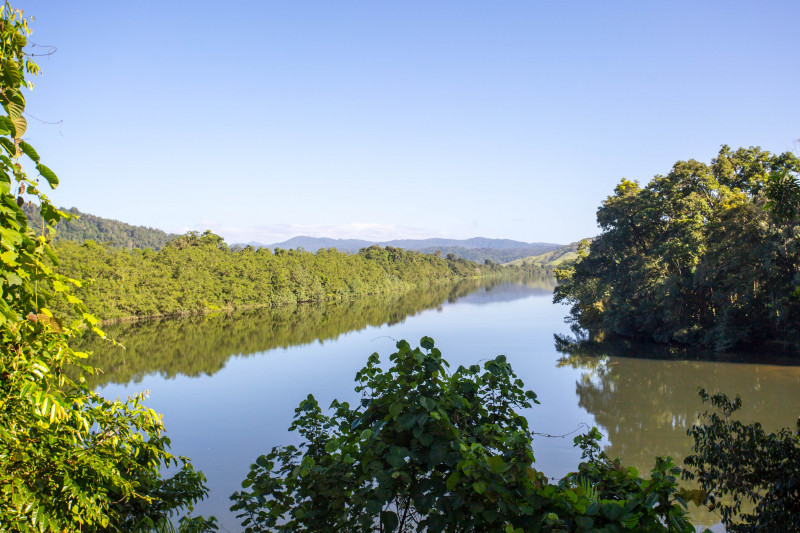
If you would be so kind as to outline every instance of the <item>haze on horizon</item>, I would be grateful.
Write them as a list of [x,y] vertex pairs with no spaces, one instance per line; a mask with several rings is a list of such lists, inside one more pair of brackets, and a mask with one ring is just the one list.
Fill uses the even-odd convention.
[[27,101],[30,114],[55,126],[30,118],[27,137],[63,183],[50,196],[56,204],[101,216],[175,232],[210,229],[232,242],[278,242],[297,235],[374,240],[439,237],[463,239],[478,236],[534,242],[570,242],[596,234],[595,210],[622,177],[645,181],[683,159],[711,160],[721,146],[759,146],[773,152],[796,150],[800,129],[800,101],[797,97],[800,9],[795,2],[619,3],[438,2],[337,4],[322,2],[263,3],[250,1],[174,3],[156,2],[75,4],[50,0],[24,0],[15,4],[34,17],[32,41],[42,46],[35,54],[57,47],[55,54],[38,58],[43,71]]

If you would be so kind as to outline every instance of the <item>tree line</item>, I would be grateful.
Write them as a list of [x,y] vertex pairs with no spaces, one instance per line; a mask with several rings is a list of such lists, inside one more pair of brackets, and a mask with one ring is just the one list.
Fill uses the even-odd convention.
[[[479,265],[452,255],[445,257],[374,245],[353,255],[330,249],[322,249],[313,254],[305,251],[246,247],[240,250],[231,250],[221,237],[207,231],[202,234],[191,232],[170,241],[162,250],[113,248],[89,241],[82,244],[61,240],[56,246],[58,261],[57,271],[68,277],[85,280],[75,294],[104,319],[115,319],[190,314],[216,310],[293,304],[297,303],[342,301],[370,295],[409,290],[416,286],[481,276],[527,272],[533,269],[492,265]],[[57,309],[66,311],[66,301]]]

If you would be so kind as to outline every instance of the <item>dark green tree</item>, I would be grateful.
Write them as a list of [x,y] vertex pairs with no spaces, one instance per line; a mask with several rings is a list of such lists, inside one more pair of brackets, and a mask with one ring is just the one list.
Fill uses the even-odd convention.
[[720,350],[769,344],[791,351],[800,351],[800,222],[797,218],[800,187],[796,177],[800,161],[794,154],[773,155],[757,148],[742,149],[732,152],[725,146],[709,166],[693,160],[676,163],[666,176],[655,176],[645,187],[624,179],[598,210],[597,219],[602,231],[574,265],[556,271],[561,282],[555,291],[553,300],[570,304],[572,324],[595,340],[610,334],[653,341],[707,346]]

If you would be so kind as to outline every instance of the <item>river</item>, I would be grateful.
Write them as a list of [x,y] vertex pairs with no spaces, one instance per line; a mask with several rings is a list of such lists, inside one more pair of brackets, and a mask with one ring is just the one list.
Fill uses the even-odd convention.
[[[534,432],[565,437],[536,437],[533,444],[538,469],[555,478],[574,470],[581,454],[571,445],[576,430],[596,425],[605,437],[603,444],[610,455],[647,473],[656,455],[672,455],[678,464],[692,450],[686,431],[703,407],[696,393],[697,386],[743,396],[742,419],[760,421],[768,429],[793,425],[800,411],[800,367],[780,357],[757,356],[759,363],[741,363],[741,357],[719,356],[625,344],[594,353],[558,352],[554,336],[570,334],[564,319],[567,307],[552,304],[553,278],[539,276],[510,281],[472,281],[353,302],[317,306],[307,305],[173,320],[151,321],[108,327],[106,331],[127,348],[123,350],[105,343],[91,345],[95,352],[92,363],[106,371],[102,376],[91,376],[93,386],[105,397],[123,397],[149,389],[148,406],[163,414],[174,454],[187,456],[207,477],[211,496],[196,506],[195,514],[216,515],[224,531],[240,531],[227,496],[239,489],[252,461],[275,445],[298,443],[288,431],[296,405],[311,392],[325,407],[334,399],[356,402],[352,378],[374,351],[386,360],[398,339],[406,339],[415,347],[422,336],[431,336],[454,369],[504,353],[525,385],[536,392],[541,403],[525,413]],[[716,524],[716,516],[690,506],[693,519],[699,526]]]

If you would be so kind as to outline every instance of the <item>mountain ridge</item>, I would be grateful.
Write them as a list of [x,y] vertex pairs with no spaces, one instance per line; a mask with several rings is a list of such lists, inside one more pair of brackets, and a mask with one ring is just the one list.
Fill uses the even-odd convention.
[[334,247],[341,251],[357,251],[362,248],[374,245],[398,247],[408,250],[415,250],[430,249],[440,247],[458,247],[466,249],[488,249],[497,250],[541,248],[557,249],[565,245],[556,243],[535,242],[531,243],[509,239],[474,237],[466,239],[435,238],[413,239],[372,240],[360,239],[337,239],[333,238],[299,235],[281,242],[269,244],[252,241],[246,244],[256,247],[291,249],[301,247],[307,251],[315,252],[321,248],[329,248]]

